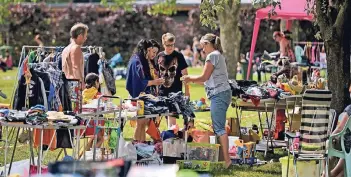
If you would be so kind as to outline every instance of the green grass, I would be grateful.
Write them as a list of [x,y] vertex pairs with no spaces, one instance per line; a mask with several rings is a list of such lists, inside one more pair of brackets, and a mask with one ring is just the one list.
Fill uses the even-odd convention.
[[[239,166],[235,166],[231,169],[225,171],[215,172],[214,176],[223,176],[254,177],[276,177],[281,176],[281,169],[280,164],[278,161],[279,157],[283,157],[285,153],[280,150],[277,153],[264,159],[261,153],[256,154],[262,160],[268,160],[274,159],[274,163],[263,165],[256,167]],[[5,73],[1,72],[0,75],[0,90],[6,94],[7,94],[8,98],[4,100],[5,99],[0,98],[0,103],[10,103],[10,100],[15,82],[15,77],[17,73],[16,69]],[[18,143],[17,145],[22,147],[16,149],[16,153],[14,157],[14,161],[16,161],[29,158],[29,150],[28,145]],[[253,124],[258,124],[258,117],[256,112],[246,112],[243,116],[242,122],[242,126],[250,126]],[[203,97],[205,97],[205,91],[203,86],[195,85],[190,85],[191,99],[194,100],[198,100]],[[117,93],[116,95],[120,96],[123,98],[127,98],[128,94],[125,88],[125,80],[120,80],[116,81]],[[127,122],[124,132],[124,137],[127,139],[132,139],[133,135],[133,129]],[[47,157],[44,162],[46,164],[55,161],[57,155],[59,150],[49,152]],[[201,119],[210,120],[210,112],[204,112],[202,113],[196,113],[196,119]],[[193,68],[189,70],[189,75],[198,75],[202,72],[201,68]],[[234,108],[229,108],[227,113],[227,117],[236,117],[236,114]],[[160,128],[161,131],[166,129],[166,122],[163,118]],[[180,119],[177,121],[179,125],[183,125],[183,121]],[[1,147],[0,157],[4,156],[3,152]],[[0,163],[3,163],[3,158],[0,158]],[[10,146],[13,146],[14,142],[10,142]],[[12,152],[12,148],[9,148],[9,153]],[[241,79],[241,74],[236,78]],[[8,155],[8,159],[10,159],[10,153]],[[256,77],[254,74],[254,80]]]

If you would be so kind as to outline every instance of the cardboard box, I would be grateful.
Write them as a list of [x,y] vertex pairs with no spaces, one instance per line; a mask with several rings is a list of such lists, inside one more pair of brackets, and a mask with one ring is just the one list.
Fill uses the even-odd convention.
[[260,140],[260,139],[259,135],[252,130],[249,130],[249,134],[247,135],[241,135],[241,139],[246,143],[247,142],[256,142]]
[[230,118],[229,120],[228,118],[228,123],[230,127],[230,134],[228,135],[233,136],[240,136],[240,128],[239,119],[237,118]]

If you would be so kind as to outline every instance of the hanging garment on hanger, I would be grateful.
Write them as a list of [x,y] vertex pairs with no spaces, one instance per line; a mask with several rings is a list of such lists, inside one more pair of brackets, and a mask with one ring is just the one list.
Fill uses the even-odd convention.
[[304,56],[304,50],[300,45],[296,45],[295,48],[295,50],[296,62],[301,63],[302,61],[302,56]]
[[22,75],[18,84],[17,93],[15,97],[14,105],[14,109],[18,110],[22,110],[22,108],[26,106],[25,105],[26,97],[28,97],[29,102],[28,109],[30,106],[34,106],[38,104],[44,105],[44,102],[43,93],[45,93],[45,90],[42,91],[42,86],[38,76],[37,75],[34,71],[33,69],[30,69],[32,76],[30,80],[29,93],[26,93],[26,89],[27,85],[26,84],[26,80],[24,75]]
[[90,73],[94,73],[98,75],[99,73],[98,68],[99,70],[98,62],[100,58],[98,54],[96,53],[92,53],[88,58],[86,62],[85,63],[85,68],[84,70],[85,76]]
[[65,111],[72,111],[72,104],[70,98],[70,91],[69,84],[66,78],[64,73],[62,73],[61,78],[63,83],[59,90],[59,95],[61,102],[62,106],[62,110]]
[[312,59],[311,52],[311,46],[308,44],[306,44],[305,49],[305,55],[308,59],[310,63]]
[[106,60],[103,60],[102,65],[102,71],[105,82],[106,85],[109,92],[111,92],[111,95],[115,95],[116,93],[116,89],[114,73],[113,71],[108,64]]
[[305,55],[308,60],[309,60],[308,55],[308,45],[306,44],[304,48],[304,57]]
[[320,54],[321,50],[319,44],[316,49],[316,61],[319,62],[320,62]]
[[[72,143],[70,143],[74,141],[72,136],[74,135],[74,131],[70,129],[58,129],[57,132],[57,143],[56,147],[59,148],[72,148]],[[69,131],[71,132],[68,132]]]
[[315,63],[316,61],[315,53],[316,47],[317,46],[312,46],[311,51],[311,63]]
[[[43,130],[43,145],[49,146],[48,148],[48,149],[52,150],[52,151],[56,149],[57,143],[57,136],[55,134],[55,130],[51,129],[47,129]],[[40,133],[40,129],[34,129],[33,134],[33,143],[35,148],[38,148],[40,145],[40,139],[41,135]],[[53,140],[51,146],[50,145],[49,147],[50,143],[53,138]]]
[[326,53],[322,52],[320,54],[320,67],[323,68],[327,68],[327,64]]

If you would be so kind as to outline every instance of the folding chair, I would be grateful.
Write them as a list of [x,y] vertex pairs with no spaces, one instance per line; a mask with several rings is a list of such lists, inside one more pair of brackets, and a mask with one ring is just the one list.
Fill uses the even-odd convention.
[[306,161],[314,161],[318,160],[321,164],[321,160],[325,160],[326,164],[326,168],[328,168],[327,156],[326,151],[326,141],[328,138],[328,131],[330,119],[330,106],[332,97],[332,93],[328,90],[306,90],[303,95],[302,102],[302,117],[301,121],[300,134],[298,135],[287,132],[286,135],[288,139],[288,161],[287,172],[289,169],[290,147],[294,138],[299,138],[299,149],[297,152],[292,148],[292,152],[294,159],[293,164],[294,162],[295,173],[296,177],[298,177],[297,168],[297,161],[301,160]]
[[[328,157],[332,157],[333,156],[344,159],[345,160],[344,167],[344,177],[348,177],[351,176],[351,151],[350,153],[351,147],[351,120],[349,116],[349,119],[345,125],[345,126],[341,132],[337,134],[333,135],[332,134],[329,138],[328,149]],[[333,146],[333,140],[337,139],[336,138],[340,139],[341,148],[341,152],[340,150],[336,150]]]

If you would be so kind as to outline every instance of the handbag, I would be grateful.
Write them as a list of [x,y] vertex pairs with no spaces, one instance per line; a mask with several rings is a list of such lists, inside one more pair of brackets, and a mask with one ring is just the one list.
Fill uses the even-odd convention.
[[111,92],[112,95],[115,95],[116,93],[116,87],[115,82],[114,73],[112,69],[108,64],[107,62],[103,61],[102,64],[102,71],[105,81],[107,89]]

